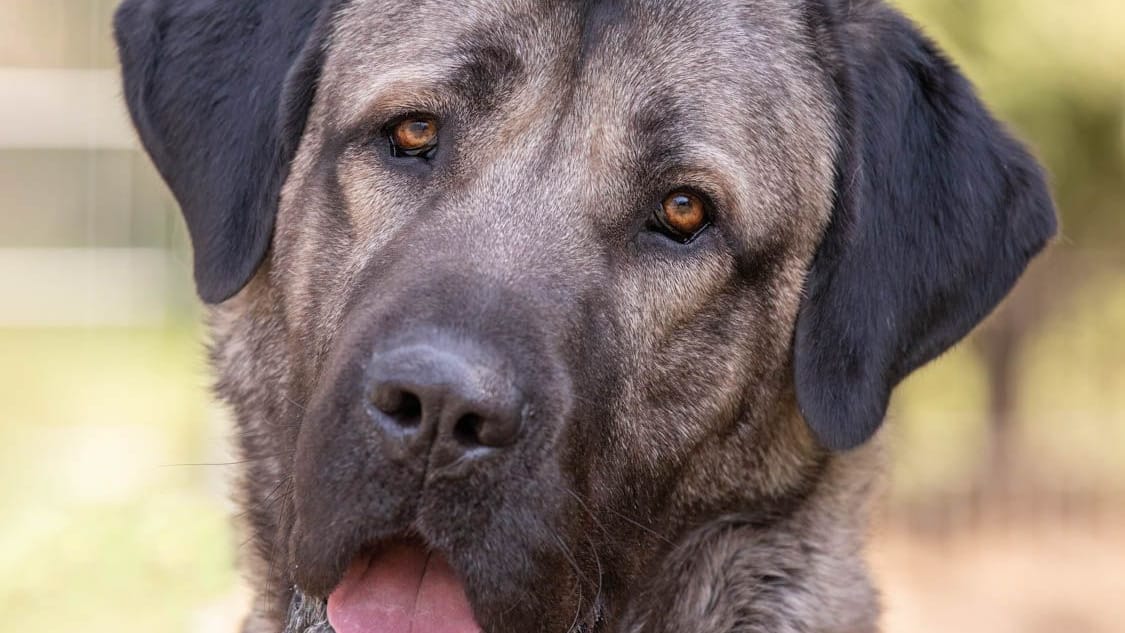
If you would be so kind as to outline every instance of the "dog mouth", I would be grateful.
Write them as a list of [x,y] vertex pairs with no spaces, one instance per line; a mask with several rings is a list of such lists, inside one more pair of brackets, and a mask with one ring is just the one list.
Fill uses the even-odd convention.
[[442,555],[416,542],[399,541],[387,544],[374,552],[362,554],[353,561],[342,580],[328,598],[328,619],[336,633],[481,633],[469,602],[464,583]]

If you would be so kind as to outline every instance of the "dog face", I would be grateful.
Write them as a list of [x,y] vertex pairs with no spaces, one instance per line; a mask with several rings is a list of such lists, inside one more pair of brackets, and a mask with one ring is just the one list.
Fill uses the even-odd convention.
[[200,295],[219,304],[214,313],[220,391],[235,408],[250,461],[244,495],[277,612],[292,592],[326,599],[338,633],[370,631],[372,619],[426,623],[427,630],[550,631],[606,629],[634,622],[672,550],[715,520],[736,515],[763,521],[794,512],[822,482],[834,450],[855,448],[876,431],[895,383],[964,335],[997,302],[1054,230],[1053,212],[1036,165],[986,114],[964,81],[900,16],[874,2],[615,2],[244,2],[235,8],[170,0],[127,0],[117,17],[127,97],[143,140],[183,207],[194,242]]
[[[306,416],[296,443],[295,509],[290,544],[298,585],[326,596],[361,547],[414,534],[451,560],[487,630],[563,630],[576,617],[594,617],[596,559],[609,558],[625,591],[650,562],[625,549],[659,550],[653,535],[611,513],[632,506],[628,518],[665,537],[747,495],[745,476],[727,477],[717,467],[775,477],[753,487],[755,496],[785,493],[800,482],[811,442],[785,395],[789,346],[804,274],[830,213],[833,170],[833,110],[795,7],[774,3],[760,20],[732,5],[696,15],[689,7],[622,6],[611,16],[590,15],[580,7],[527,2],[465,10],[449,3],[412,4],[399,15],[381,4],[355,4],[340,13],[303,140],[283,191],[269,273],[295,335]],[[425,156],[411,156],[396,135],[413,124],[431,134]],[[753,464],[756,444],[794,472]],[[736,59],[741,53],[755,60],[753,73]],[[588,559],[573,569],[566,556]]]

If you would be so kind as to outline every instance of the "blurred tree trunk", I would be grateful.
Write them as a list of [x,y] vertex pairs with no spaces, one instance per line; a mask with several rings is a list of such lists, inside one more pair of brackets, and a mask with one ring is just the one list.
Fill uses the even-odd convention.
[[978,487],[980,492],[989,497],[1004,497],[1012,488],[1013,480],[1022,465],[1018,452],[1022,374],[1021,368],[1026,344],[1054,307],[1060,305],[1065,299],[1058,292],[1070,269],[1063,254],[1056,251],[1044,256],[1052,260],[1050,264],[1036,263],[1005,302],[985,323],[973,339],[986,373],[987,388],[987,415],[986,444]]
[[1002,497],[1010,489],[1019,412],[1019,384],[1018,359],[1030,327],[1026,320],[1019,318],[1016,301],[1004,306],[976,339],[977,347],[982,358],[987,380],[987,412],[986,447],[980,485],[981,492],[990,497]]

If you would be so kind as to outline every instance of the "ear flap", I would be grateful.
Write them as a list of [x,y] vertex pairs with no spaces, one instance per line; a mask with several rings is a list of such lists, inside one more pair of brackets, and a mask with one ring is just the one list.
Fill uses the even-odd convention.
[[145,147],[182,208],[193,245],[196,283],[200,296],[209,303],[221,302],[238,292],[252,276],[269,246],[280,190],[304,126],[315,91],[325,37],[335,0],[124,0],[116,12],[114,28],[124,75],[125,99]]
[[795,336],[796,391],[801,411],[822,444],[834,450],[848,450],[868,440],[881,425],[892,389],[912,371],[931,360],[965,336],[1007,294],[1032,257],[1040,251],[1057,229],[1054,208],[1041,171],[1032,157],[989,115],[964,77],[904,17],[880,3],[857,0],[837,32],[846,65],[840,78],[844,137],[838,169],[836,209],[810,270]]

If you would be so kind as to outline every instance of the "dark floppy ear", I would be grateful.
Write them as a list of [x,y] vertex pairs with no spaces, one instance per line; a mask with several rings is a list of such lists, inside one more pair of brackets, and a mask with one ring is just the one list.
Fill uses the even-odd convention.
[[840,76],[842,145],[838,168],[836,209],[809,272],[795,337],[795,376],[799,408],[822,444],[834,450],[848,450],[868,440],[881,425],[892,389],[911,372],[959,341],[996,306],[1057,229],[1054,208],[1041,171],[1034,159],[987,112],[964,77],[902,15],[878,2],[855,0],[836,32],[844,63]]
[[182,208],[193,246],[195,277],[200,298],[213,304],[237,293],[252,276],[269,246],[280,189],[299,140],[315,90],[325,36],[335,3],[331,0],[125,0],[116,11],[114,26],[123,71],[125,99],[144,146]]

